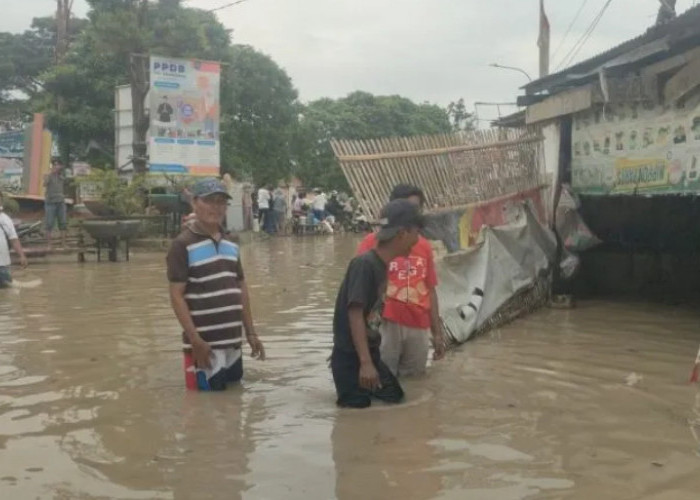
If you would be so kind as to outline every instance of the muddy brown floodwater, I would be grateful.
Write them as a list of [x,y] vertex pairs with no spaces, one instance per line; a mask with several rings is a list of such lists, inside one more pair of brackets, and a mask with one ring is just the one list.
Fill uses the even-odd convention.
[[334,393],[326,361],[331,345],[330,325],[335,291],[357,240],[341,237],[282,239],[254,242],[243,246],[243,261],[253,294],[255,316],[270,357],[265,363],[247,361],[244,385],[224,393],[188,393],[184,390],[178,327],[169,307],[161,254],[136,254],[129,264],[46,264],[17,274],[22,281],[43,280],[37,287],[0,291],[0,498],[5,499],[442,499],[508,500],[537,499],[620,499],[697,500],[700,496],[700,394],[686,382],[700,338],[698,310],[637,303],[586,302],[573,311],[544,310],[453,351],[423,379],[406,382],[409,403],[398,407],[377,407],[364,411],[338,411],[334,406]]

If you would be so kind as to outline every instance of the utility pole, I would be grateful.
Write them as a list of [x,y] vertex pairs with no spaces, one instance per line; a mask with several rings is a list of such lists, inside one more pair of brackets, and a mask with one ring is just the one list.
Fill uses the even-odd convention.
[[549,74],[550,42],[550,26],[548,18],[545,12],[544,0],[540,0],[539,34],[537,44],[539,48],[539,77],[542,78]]
[[[146,112],[146,106],[145,99],[149,89],[149,67],[150,59],[148,54],[134,53],[130,57],[130,65],[129,70],[132,104],[133,132],[132,155],[132,161],[134,169],[134,174],[146,174],[148,167],[147,162],[148,158],[147,151],[147,136],[150,123],[149,117]],[[139,2],[133,7],[137,10],[136,14],[137,26],[143,30],[147,29],[148,0],[136,0]]]
[[676,0],[659,0],[661,4],[658,12],[656,21],[656,25],[664,24],[668,22],[676,17],[676,12],[675,8],[676,4]]
[[147,151],[147,138],[150,121],[148,114],[146,112],[147,106],[145,100],[149,90],[149,63],[150,59],[147,54],[132,54],[130,58],[130,82],[132,102],[133,133],[132,154],[132,160],[135,174],[142,174],[146,173],[148,168],[147,163],[148,158]]
[[55,63],[59,64],[68,51],[69,44],[70,24],[70,17],[74,0],[57,0],[56,29]]
[[[55,65],[59,65],[67,54],[69,47],[70,25],[70,18],[73,5],[73,0],[57,0],[56,25]],[[70,157],[71,153],[70,148],[65,141],[60,152],[63,160],[66,165],[70,165]],[[56,113],[61,114],[64,108],[64,101],[61,96],[57,96],[56,103]]]

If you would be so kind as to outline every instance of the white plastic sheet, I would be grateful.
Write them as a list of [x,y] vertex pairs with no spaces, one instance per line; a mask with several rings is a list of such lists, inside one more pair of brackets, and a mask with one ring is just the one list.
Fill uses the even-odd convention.
[[461,343],[466,341],[502,306],[518,292],[532,285],[541,273],[546,273],[556,256],[556,240],[553,232],[541,224],[527,206],[522,205],[522,215],[515,223],[497,227],[483,227],[482,240],[476,247],[445,256],[437,265],[439,284],[437,291],[440,303],[440,313],[449,334],[455,342]]

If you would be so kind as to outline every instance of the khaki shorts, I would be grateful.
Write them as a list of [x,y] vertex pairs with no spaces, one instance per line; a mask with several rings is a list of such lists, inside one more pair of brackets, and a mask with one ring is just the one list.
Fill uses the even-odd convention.
[[425,374],[430,346],[430,330],[408,327],[384,320],[380,328],[382,339],[380,349],[382,360],[395,376],[410,376]]

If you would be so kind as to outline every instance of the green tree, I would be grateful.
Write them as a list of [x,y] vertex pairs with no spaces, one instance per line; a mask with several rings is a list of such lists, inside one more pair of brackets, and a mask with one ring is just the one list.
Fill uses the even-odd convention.
[[80,178],[78,182],[85,185],[91,185],[96,191],[107,212],[103,215],[112,215],[125,216],[143,213],[144,206],[145,180],[145,176],[136,176],[130,183],[120,177],[115,170],[104,170],[94,169],[88,177]]
[[0,33],[0,92],[0,96],[7,98],[10,91],[20,91],[30,98],[43,89],[38,76],[52,64],[53,44],[55,37],[55,23],[51,24],[51,18],[36,18],[32,24],[32,28],[20,34],[6,33]]
[[297,101],[298,94],[289,77],[271,58],[246,45],[234,45],[229,52],[230,65],[225,68],[222,90],[222,153],[221,157],[223,170],[239,178],[244,177],[254,180],[257,184],[274,183],[288,177],[292,171],[294,151],[292,143],[295,139],[300,105]]
[[309,103],[303,111],[297,136],[297,147],[298,165],[296,172],[305,184],[344,189],[348,185],[330,148],[330,139],[370,139],[446,133],[453,131],[447,112],[438,106],[426,103],[418,104],[402,96],[378,96],[358,91],[340,99],[322,99]]
[[475,118],[473,114],[467,112],[464,100],[465,99],[461,98],[455,102],[454,101],[449,104],[446,110],[448,116],[453,129],[455,132],[475,130]]
[[[289,175],[292,165],[291,143],[294,139],[300,105],[297,101],[297,94],[287,74],[268,57],[247,46],[230,46],[230,34],[210,12],[182,7],[178,0],[162,0],[154,4],[137,0],[89,0],[92,9],[87,21],[71,23],[76,32],[72,45],[60,64],[53,65],[51,46],[55,39],[55,30],[38,30],[48,50],[44,55],[43,70],[22,73],[41,76],[41,87],[35,107],[47,113],[49,125],[57,134],[62,155],[83,157],[88,146],[96,142],[102,148],[92,148],[94,156],[88,158],[94,164],[112,163],[110,151],[114,136],[113,111],[115,86],[136,81],[140,97],[146,89],[147,76],[143,58],[134,60],[131,55],[148,53],[176,57],[190,57],[223,61],[221,104],[222,136],[222,165],[224,171],[252,177],[258,182],[272,182]],[[145,139],[148,124],[144,119],[136,135],[135,156],[145,156]]]
[[[19,34],[7,33],[0,33],[0,105],[3,109],[3,116],[10,115],[14,117],[25,115],[30,112],[35,100],[40,99],[44,90],[43,82],[41,76],[54,64],[54,53],[56,38],[56,21],[54,16],[35,18],[32,23],[31,28]],[[83,30],[88,21],[80,19],[73,19],[70,24],[70,29],[67,39],[69,43]],[[18,98],[16,93],[23,97]]]
[[89,22],[59,65],[52,68],[43,75],[48,95],[43,107],[47,114],[50,127],[58,133],[59,143],[63,154],[81,154],[92,140],[104,146],[113,142],[113,106],[115,85],[131,84],[133,104],[143,118],[134,124],[134,166],[139,173],[145,171],[146,142],[148,118],[143,108],[145,95],[148,89],[147,58],[143,56],[150,53],[164,56],[221,60],[228,56],[230,32],[211,13],[198,9],[182,7],[179,0],[161,0],[155,3],[142,0],[88,0],[92,9],[88,15]]

